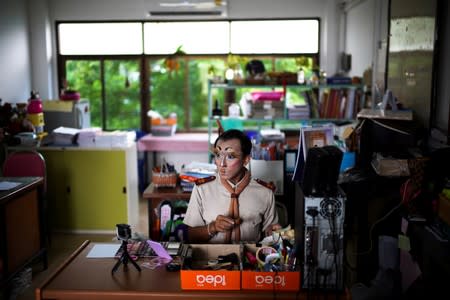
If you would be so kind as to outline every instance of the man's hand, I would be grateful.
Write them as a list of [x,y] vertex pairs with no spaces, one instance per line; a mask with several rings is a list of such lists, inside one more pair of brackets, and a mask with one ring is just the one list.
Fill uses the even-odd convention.
[[272,235],[272,233],[277,231],[283,228],[282,227],[281,225],[277,223],[278,224],[273,224],[267,228],[265,234],[266,232],[266,236]]
[[233,219],[229,217],[221,215],[219,215],[216,217],[215,224],[215,229],[219,232],[223,232],[231,230],[236,225],[240,223],[239,221],[237,222]]

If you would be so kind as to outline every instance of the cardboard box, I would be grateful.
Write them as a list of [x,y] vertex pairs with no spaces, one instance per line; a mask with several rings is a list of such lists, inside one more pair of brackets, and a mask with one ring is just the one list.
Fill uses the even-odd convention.
[[[297,271],[298,267],[297,265],[296,271],[263,272],[259,272],[254,270],[243,270],[241,275],[242,279],[242,290],[267,290],[281,292],[286,292],[299,291],[301,286],[300,271]],[[245,245],[246,250],[250,251],[256,254],[257,247],[253,244]]]
[[395,158],[389,156],[385,156],[380,153],[374,153],[374,156],[371,162],[372,167],[379,176],[395,177],[410,176],[409,170],[408,161],[407,159]]
[[[192,269],[185,269],[185,265],[180,272],[181,280],[181,288],[184,290],[240,290],[241,286],[241,254],[242,250],[241,245],[237,244],[192,244]],[[217,259],[218,256],[231,254],[232,253],[238,254],[239,260],[239,265],[238,270],[202,270],[201,267],[207,265],[208,261]]]
[[242,271],[242,290],[268,290],[281,292],[284,291],[298,291],[300,288],[300,271],[273,272],[266,272],[246,271]]

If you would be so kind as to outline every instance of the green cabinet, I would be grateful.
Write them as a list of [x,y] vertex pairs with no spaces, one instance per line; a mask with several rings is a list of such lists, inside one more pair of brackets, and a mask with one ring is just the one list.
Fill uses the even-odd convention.
[[80,148],[43,148],[39,149],[46,161],[47,169],[47,200],[50,219],[51,229],[61,231],[103,233],[115,231],[115,224],[120,223],[126,223],[136,227],[138,222],[138,193],[137,160],[136,145],[127,148],[113,149],[93,148],[86,149]]

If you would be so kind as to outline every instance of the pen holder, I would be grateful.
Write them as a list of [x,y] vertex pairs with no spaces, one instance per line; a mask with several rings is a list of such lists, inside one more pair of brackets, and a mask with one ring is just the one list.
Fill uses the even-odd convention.
[[[258,263],[259,269],[264,270],[267,263],[275,263],[279,258],[277,250],[271,247],[267,246],[261,246],[256,252],[256,259]],[[270,258],[270,262],[266,262],[268,258]]]
[[152,182],[154,186],[158,188],[161,187],[176,187],[177,183],[178,176],[177,176],[176,172],[164,172],[159,169],[161,168],[155,168],[152,172]]

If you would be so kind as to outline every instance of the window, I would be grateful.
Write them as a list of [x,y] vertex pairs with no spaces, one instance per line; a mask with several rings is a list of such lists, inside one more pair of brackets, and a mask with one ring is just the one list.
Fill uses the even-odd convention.
[[[83,98],[89,99],[91,108],[91,120],[92,126],[100,127],[106,130],[127,129],[140,129],[140,113],[141,109],[140,100],[140,67],[139,60],[112,59],[104,60],[93,59],[91,60],[67,60],[65,65],[66,69],[68,83],[66,88],[79,90]],[[104,101],[100,101],[103,97]]]
[[142,23],[63,23],[58,26],[59,34],[59,54],[64,55],[81,55],[86,54],[101,55],[116,54],[114,55],[127,54],[141,54],[143,49],[142,44]]
[[259,21],[232,21],[230,35],[231,39],[230,44],[230,52],[234,53],[257,54],[278,53],[276,54],[287,53],[308,53],[313,54],[318,53],[319,25],[319,20],[263,20]]
[[221,21],[205,22],[148,22],[144,24],[145,54],[156,55],[161,54],[166,55],[172,53],[181,45],[183,50],[186,54],[225,54],[229,52],[229,22]]
[[[92,125],[100,127],[104,130],[148,129],[150,125],[145,115],[149,109],[155,110],[165,116],[172,112],[178,113],[178,131],[206,130],[208,113],[207,108],[208,80],[214,76],[223,76],[226,69],[231,63],[238,64],[243,70],[247,61],[254,59],[262,60],[267,71],[285,71],[296,72],[298,68],[298,58],[302,56],[318,64],[319,50],[319,20],[314,19],[298,20],[211,21],[113,22],[61,22],[57,24],[58,44],[58,64],[60,89],[74,89],[90,101]],[[229,95],[212,95],[223,105],[226,97],[229,102]],[[234,94],[234,101],[238,101],[246,89],[241,89]],[[300,96],[290,92],[289,98],[297,104]],[[258,35],[262,31],[264,36]]]

